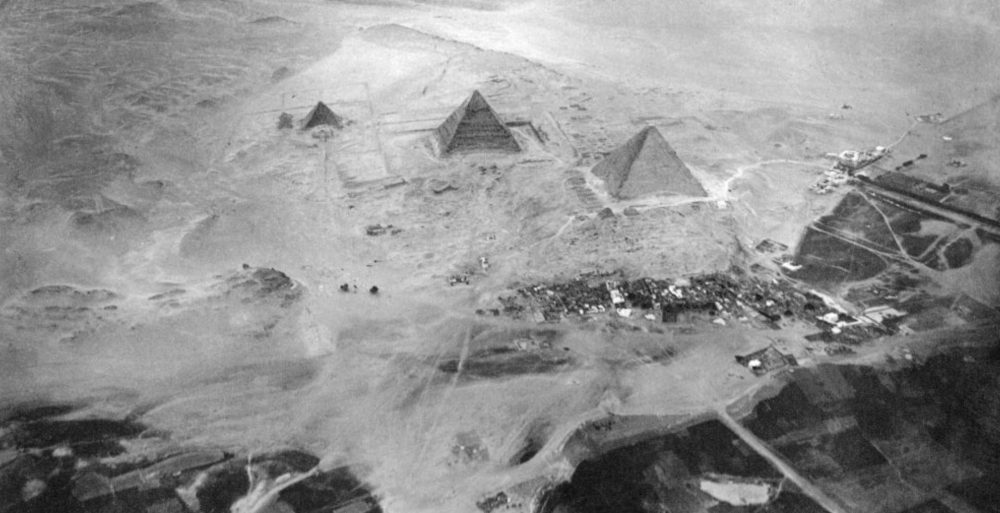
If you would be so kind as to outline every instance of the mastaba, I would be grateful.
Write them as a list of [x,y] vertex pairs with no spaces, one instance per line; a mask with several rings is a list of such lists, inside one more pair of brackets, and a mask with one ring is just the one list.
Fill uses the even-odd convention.
[[439,151],[442,155],[456,153],[488,151],[519,152],[520,148],[511,130],[504,124],[479,91],[475,91],[435,130]]
[[702,186],[669,144],[655,127],[649,126],[642,130],[595,165],[591,172],[605,181],[609,194],[615,198],[628,199],[654,193],[668,193],[689,196],[708,196]]
[[320,101],[313,107],[303,120],[302,125],[303,130],[322,125],[326,125],[338,128],[343,128],[343,119],[332,111],[327,105]]

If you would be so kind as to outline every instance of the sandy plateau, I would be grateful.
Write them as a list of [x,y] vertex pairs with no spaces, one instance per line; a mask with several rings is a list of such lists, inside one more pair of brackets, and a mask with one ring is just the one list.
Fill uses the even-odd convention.
[[[1000,175],[998,160],[1000,10],[989,1],[697,2],[566,0],[328,1],[186,0],[79,2],[6,0],[0,4],[0,417],[6,423],[29,405],[74,404],[60,419],[130,419],[151,429],[169,445],[257,455],[290,448],[316,456],[322,469],[349,468],[386,512],[546,511],[545,495],[594,455],[649,436],[721,417],[742,438],[738,421],[790,378],[779,373],[757,376],[733,357],[774,345],[808,370],[828,363],[883,366],[964,344],[997,343],[1000,300]],[[817,321],[800,318],[770,326],[756,315],[696,315],[665,324],[658,309],[577,316],[507,315],[500,300],[530,287],[587,277],[592,280],[683,279],[736,269],[764,280],[789,280],[860,313],[891,295],[909,310],[899,330],[851,345],[813,338]],[[591,167],[646,126],[655,126],[706,191],[705,197],[660,194],[617,200]],[[865,183],[846,183],[823,195],[809,190],[835,163],[825,154],[890,145],[891,153],[866,170],[878,177],[895,172],[951,188],[940,206],[920,216],[877,194],[900,195]],[[440,155],[432,141],[435,128],[476,89],[510,129],[522,152]],[[882,510],[796,466],[772,462],[795,494],[809,495],[822,511],[902,511],[932,496],[915,493]],[[319,100],[344,119],[343,129],[300,130],[297,125]],[[30,481],[0,488],[0,511],[30,511]],[[632,419],[583,443],[580,434],[608,419]],[[151,457],[161,446],[135,442],[121,459]],[[765,239],[779,243],[795,271],[758,246]],[[16,460],[24,447],[0,444],[0,466]],[[764,481],[738,485],[769,501],[769,474]],[[706,495],[688,511],[723,511]],[[967,502],[934,496],[957,511],[977,511]],[[281,113],[292,114],[295,128],[277,128]],[[286,500],[258,511],[296,511]]]

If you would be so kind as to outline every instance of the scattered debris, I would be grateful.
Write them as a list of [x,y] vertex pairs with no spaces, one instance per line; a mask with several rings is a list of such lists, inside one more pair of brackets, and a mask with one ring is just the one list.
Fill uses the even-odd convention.
[[452,275],[448,278],[448,282],[451,287],[457,284],[464,284],[468,285],[470,281],[470,275],[465,273],[459,274]]
[[335,133],[334,129],[330,127],[325,126],[321,126],[313,130],[310,135],[313,138],[319,140],[326,141],[333,137],[334,137]]
[[479,259],[480,266],[484,273],[485,272],[489,270],[490,264],[487,257],[482,255]]
[[949,161],[947,165],[951,167],[961,168],[967,166],[967,163],[959,159],[953,159]]
[[849,174],[843,170],[835,168],[824,172],[823,177],[809,188],[810,190],[817,194],[827,194],[836,188],[848,182],[850,178]]
[[939,113],[918,115],[917,120],[924,123],[941,123],[944,119],[943,113],[937,112]]
[[499,168],[495,163],[489,166],[481,165],[478,166],[478,170],[481,175],[491,174],[495,175],[499,174]]
[[440,194],[445,192],[458,189],[454,186],[452,182],[434,178],[436,179],[431,179],[428,183],[430,190],[435,194]]
[[490,513],[497,509],[509,505],[509,498],[506,493],[501,491],[501,492],[477,502],[476,505],[479,509],[485,513]]
[[366,226],[366,235],[371,236],[379,236],[387,234],[393,235],[397,235],[403,231],[401,228],[397,228],[390,224],[387,225],[377,224]]

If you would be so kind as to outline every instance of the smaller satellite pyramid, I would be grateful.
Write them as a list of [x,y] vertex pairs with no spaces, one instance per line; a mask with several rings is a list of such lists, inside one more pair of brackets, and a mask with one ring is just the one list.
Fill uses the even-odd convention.
[[629,199],[652,193],[662,192],[690,196],[703,196],[707,195],[699,182],[656,128],[651,126],[645,128],[594,166],[592,172],[605,181],[610,195],[620,199]]
[[435,131],[440,154],[487,151],[519,152],[520,148],[509,128],[502,122],[497,114],[478,91],[474,91]]
[[325,125],[331,126],[337,128],[343,128],[343,119],[332,111],[327,105],[320,101],[310,111],[303,120],[302,125],[303,130],[309,129],[316,126]]

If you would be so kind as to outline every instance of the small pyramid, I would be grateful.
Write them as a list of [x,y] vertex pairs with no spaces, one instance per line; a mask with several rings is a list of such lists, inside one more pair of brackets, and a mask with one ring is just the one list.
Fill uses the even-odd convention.
[[435,131],[441,154],[484,151],[520,152],[520,148],[509,128],[502,121],[478,90],[472,93]]
[[699,182],[656,128],[649,125],[595,165],[591,172],[604,180],[611,195],[619,199],[629,199],[656,192],[663,192],[688,196],[708,196]]
[[310,111],[303,120],[302,125],[303,130],[322,125],[328,125],[337,128],[343,128],[343,119],[332,111],[327,105],[320,101]]

